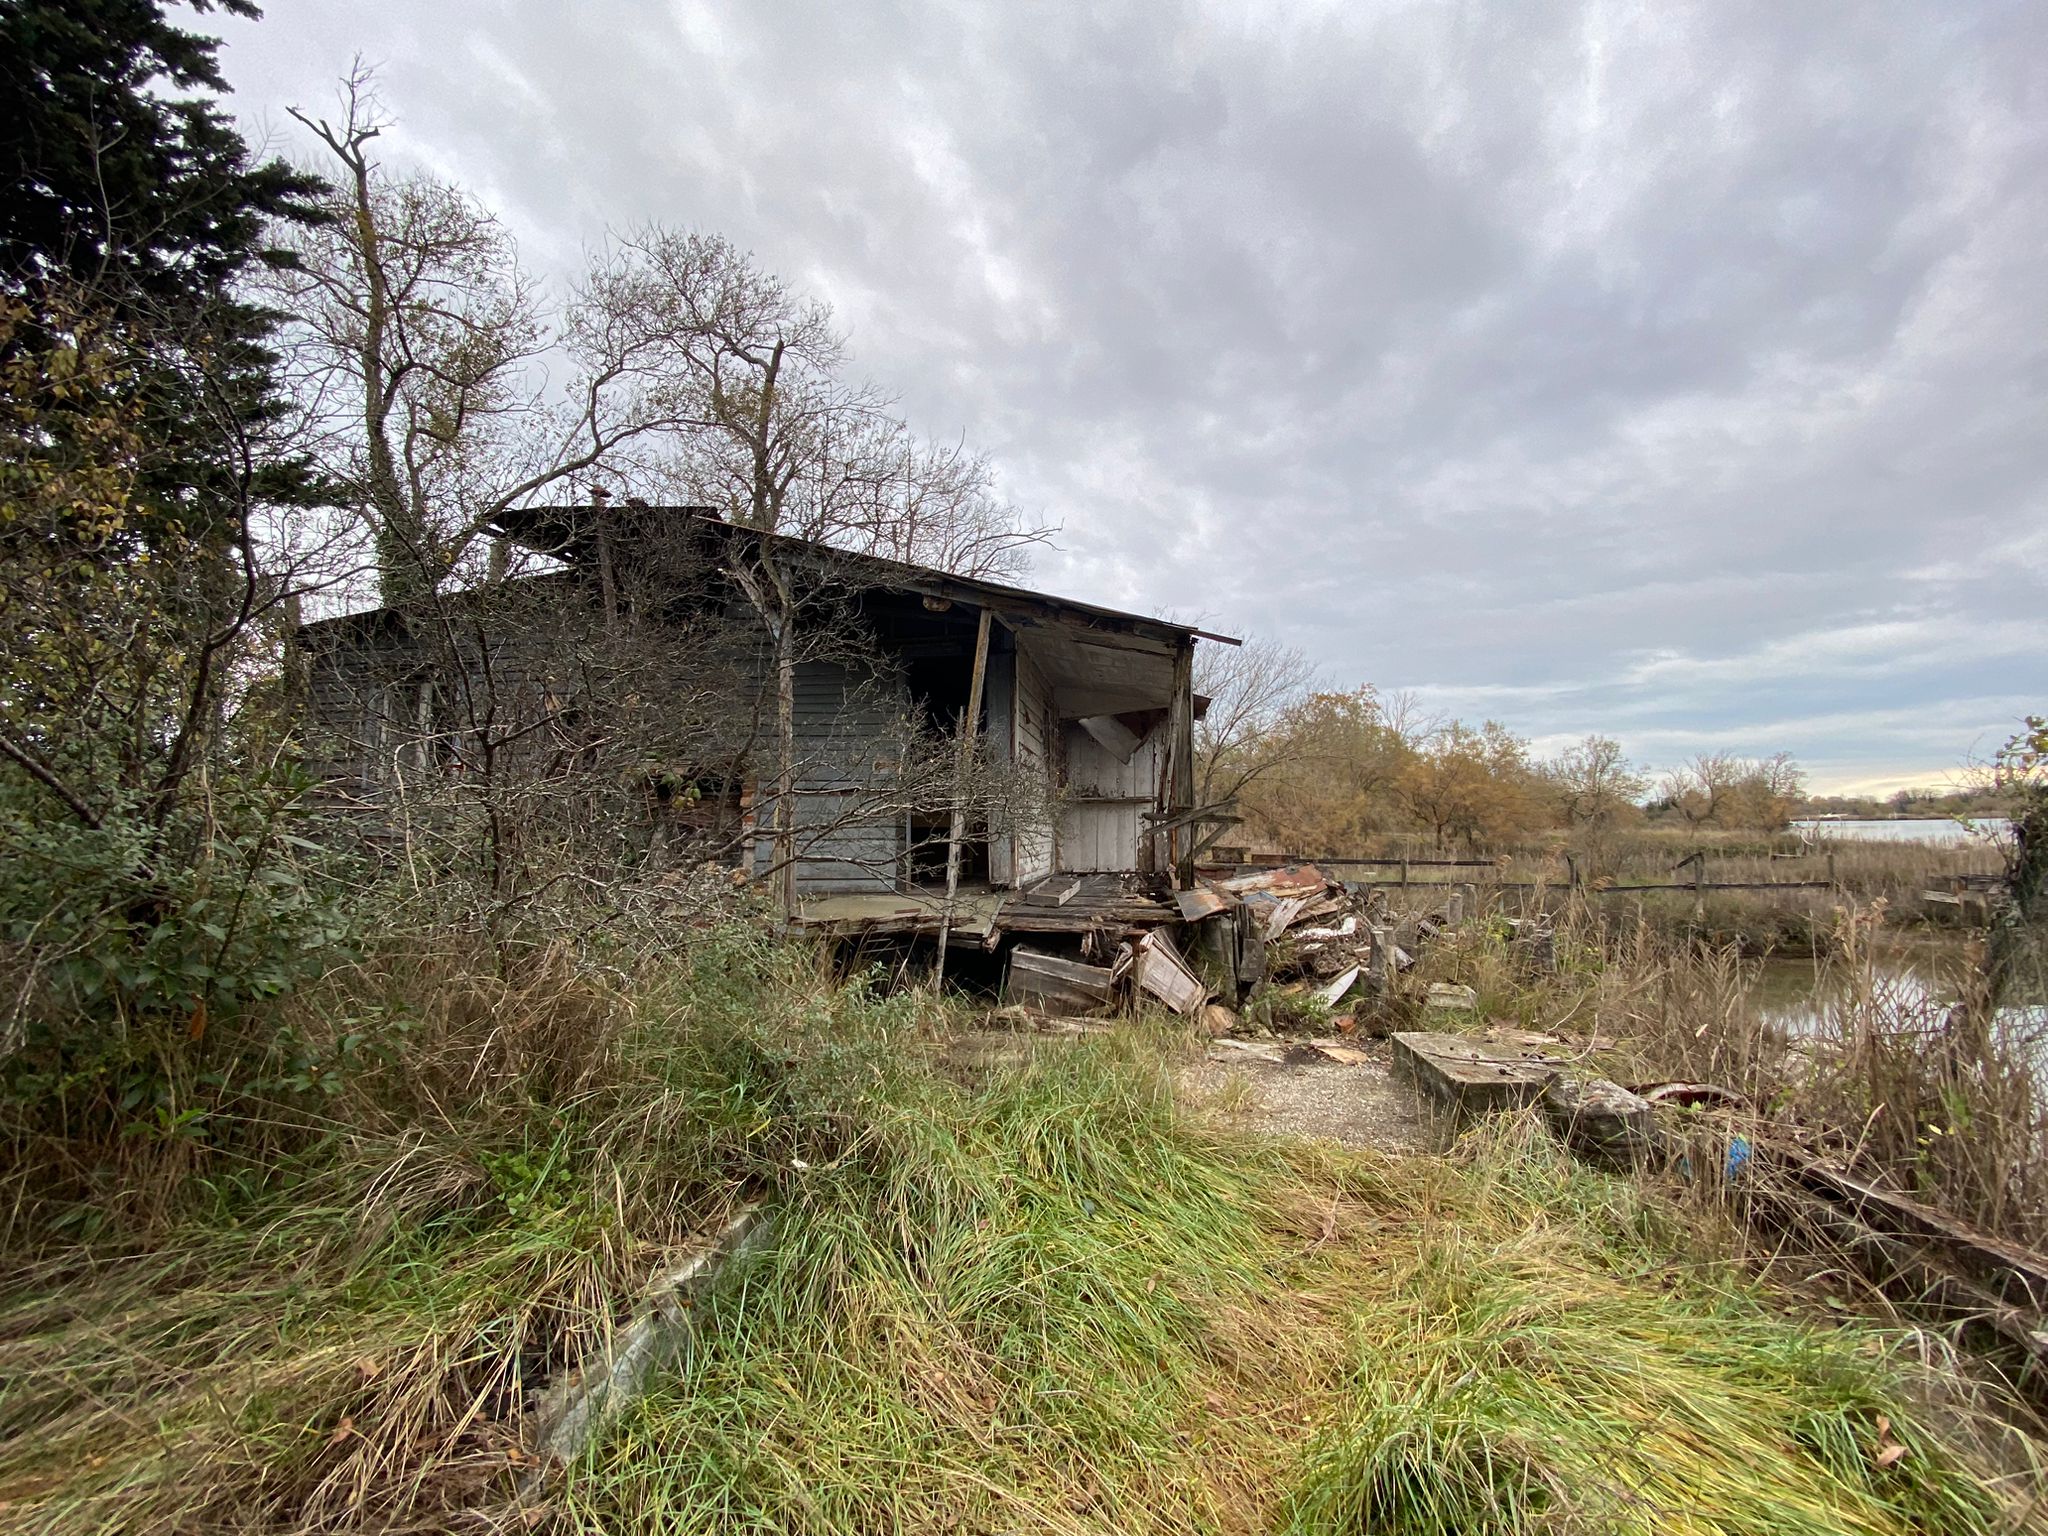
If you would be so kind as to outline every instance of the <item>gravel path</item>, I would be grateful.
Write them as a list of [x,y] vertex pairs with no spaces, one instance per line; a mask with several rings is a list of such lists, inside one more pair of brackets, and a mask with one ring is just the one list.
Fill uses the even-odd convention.
[[1389,1047],[1382,1041],[1362,1041],[1355,1048],[1369,1058],[1359,1063],[1332,1061],[1307,1043],[1224,1040],[1213,1042],[1204,1059],[1183,1069],[1178,1077],[1183,1092],[1194,1107],[1240,1125],[1278,1135],[1337,1141],[1349,1145],[1399,1153],[1428,1151],[1428,1131],[1412,1092],[1391,1079]]

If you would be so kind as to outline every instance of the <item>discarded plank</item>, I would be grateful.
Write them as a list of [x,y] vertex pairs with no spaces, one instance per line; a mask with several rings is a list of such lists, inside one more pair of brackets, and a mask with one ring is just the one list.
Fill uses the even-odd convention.
[[1371,1053],[1349,1042],[1338,1040],[1315,1040],[1310,1043],[1312,1048],[1327,1059],[1340,1064],[1353,1065],[1369,1063],[1372,1059]]
[[1266,920],[1266,937],[1269,941],[1279,938],[1300,914],[1306,904],[1306,898],[1292,897],[1282,899],[1274,905]]
[[1006,1002],[1043,1005],[1054,1004],[1063,1009],[1087,1010],[1107,1005],[1113,994],[1114,978],[1110,969],[1034,950],[1020,945],[1012,949],[1004,989]]
[[599,1354],[585,1360],[541,1395],[533,1444],[544,1457],[560,1464],[576,1460],[607,1421],[640,1396],[652,1375],[689,1348],[695,1337],[693,1305],[732,1260],[761,1240],[770,1226],[770,1216],[757,1204],[744,1205],[717,1230],[692,1243],[683,1261],[657,1277],[629,1325]]
[[1262,922],[1258,913],[1250,903],[1239,905],[1236,914],[1236,976],[1241,995],[1248,993],[1268,975],[1268,960]]
[[1200,1008],[1208,997],[1208,988],[1186,964],[1176,948],[1163,932],[1154,929],[1137,941],[1136,981],[1141,988],[1159,998],[1177,1013],[1188,1014]]
[[1360,977],[1363,967],[1355,965],[1342,972],[1331,984],[1319,990],[1318,996],[1327,1005],[1333,1007],[1347,994]]
[[1227,910],[1232,904],[1231,899],[1216,891],[1198,887],[1174,893],[1174,899],[1183,921],[1194,922]]

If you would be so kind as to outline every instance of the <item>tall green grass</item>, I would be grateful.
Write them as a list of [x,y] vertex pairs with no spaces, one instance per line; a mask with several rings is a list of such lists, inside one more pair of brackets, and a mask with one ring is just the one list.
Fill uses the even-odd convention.
[[[1537,1134],[1468,1146],[1451,1160],[1377,1158],[1226,1135],[1175,1104],[1171,1032],[1137,1024],[1110,1037],[1042,1043],[1021,1066],[969,1070],[946,1047],[960,1021],[925,995],[830,983],[808,954],[735,932],[621,988],[570,970],[511,988],[412,960],[349,980],[351,1018],[364,997],[397,989],[418,1015],[402,1052],[350,1082],[321,1123],[278,1134],[270,1158],[209,1163],[206,1199],[163,1228],[10,1251],[0,1309],[0,1530],[33,1532],[419,1530],[931,1532],[1377,1530],[1997,1531],[2004,1494],[1917,1399],[1902,1337],[1787,1318],[1731,1276],[1673,1270],[1665,1216],[1629,1185],[1573,1170]],[[775,1232],[705,1303],[694,1355],[571,1469],[537,1468],[530,1451],[536,1388],[609,1335],[684,1235],[743,1194],[776,1204]]]
[[976,1088],[889,1085],[866,1143],[831,1169],[809,1169],[786,1187],[777,1246],[750,1263],[707,1317],[703,1348],[566,1481],[551,1511],[586,1531],[1392,1531],[1986,1532],[2004,1529],[2003,1495],[1943,1440],[1914,1401],[1904,1338],[1788,1318],[1733,1275],[1675,1268],[1675,1221],[1624,1183],[1577,1170],[1535,1131],[1468,1146],[1452,1161],[1382,1159],[1223,1138],[1177,1114],[1154,1069],[1110,1042],[1049,1045],[1025,1068]]

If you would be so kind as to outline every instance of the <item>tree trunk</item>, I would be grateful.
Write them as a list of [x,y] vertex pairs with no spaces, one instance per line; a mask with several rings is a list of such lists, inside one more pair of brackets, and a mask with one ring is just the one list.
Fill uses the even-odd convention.
[[777,683],[777,783],[773,822],[773,858],[777,873],[777,888],[784,916],[793,921],[798,913],[797,888],[795,802],[794,655],[794,619],[785,607],[775,624]]

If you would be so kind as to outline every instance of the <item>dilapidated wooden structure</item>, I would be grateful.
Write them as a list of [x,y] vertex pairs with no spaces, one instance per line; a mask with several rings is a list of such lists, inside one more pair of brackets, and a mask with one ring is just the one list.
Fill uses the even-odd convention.
[[[386,609],[321,621],[303,630],[318,766],[371,810],[396,778],[472,770],[482,688],[496,690],[488,711],[506,742],[561,738],[579,720],[577,634],[636,625],[647,635],[616,709],[679,712],[660,700],[663,669],[690,672],[689,706],[704,715],[684,784],[655,792],[684,804],[734,865],[774,884],[792,921],[839,935],[931,932],[993,948],[1003,932],[1070,933],[1180,922],[1172,893],[1191,887],[1196,853],[1231,823],[1230,808],[1195,804],[1193,658],[1198,641],[1236,642],[1177,623],[734,525],[703,509],[600,504],[522,510],[496,530],[542,560],[535,574],[435,601],[430,611]],[[766,572],[799,595],[805,648],[780,670],[754,592]],[[784,775],[776,693],[787,686],[790,760]],[[785,784],[790,802],[786,842],[770,836]],[[1004,792],[972,795],[962,787],[977,774]]]

